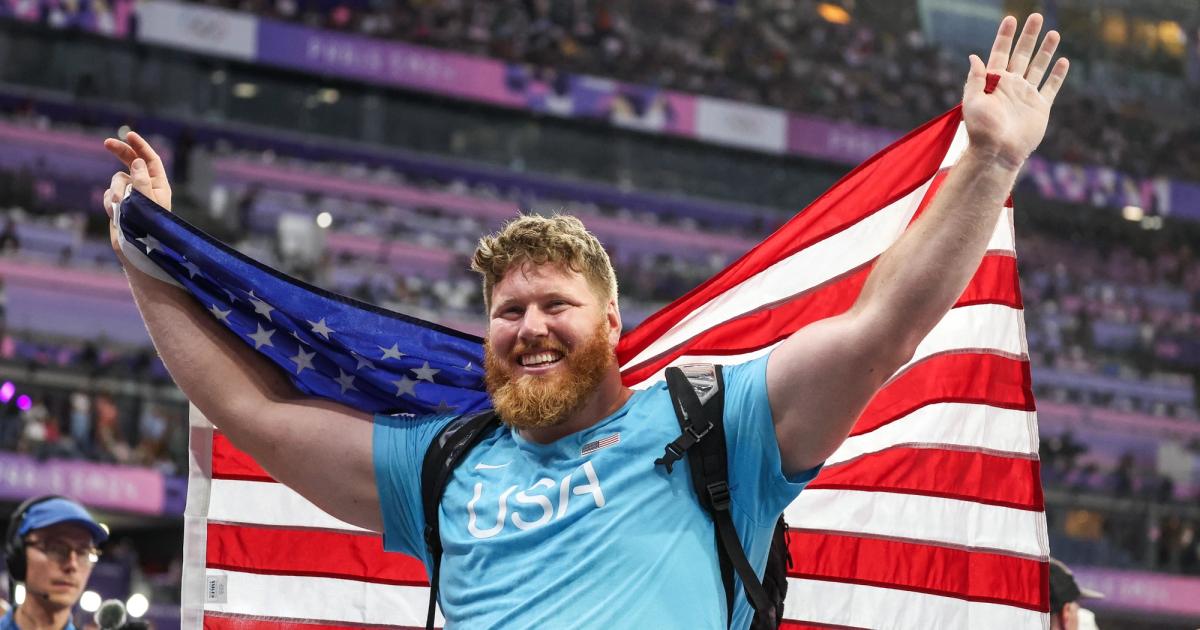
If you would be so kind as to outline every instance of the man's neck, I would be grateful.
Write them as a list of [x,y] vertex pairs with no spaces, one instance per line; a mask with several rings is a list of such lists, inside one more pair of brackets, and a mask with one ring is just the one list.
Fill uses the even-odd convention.
[[14,618],[20,630],[60,630],[66,626],[70,616],[71,608],[58,608],[52,609],[38,605],[32,598],[39,597],[27,591],[25,603],[17,608]]
[[562,422],[553,426],[531,429],[521,429],[521,435],[533,443],[548,444],[571,434],[588,429],[620,409],[632,395],[632,390],[624,386],[621,381],[620,373],[614,369],[604,379],[581,409]]

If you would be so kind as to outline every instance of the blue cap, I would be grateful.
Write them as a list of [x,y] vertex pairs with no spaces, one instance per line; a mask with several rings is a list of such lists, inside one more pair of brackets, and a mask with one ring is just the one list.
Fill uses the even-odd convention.
[[79,525],[88,530],[92,537],[94,544],[100,544],[107,540],[108,534],[91,516],[86,509],[76,502],[62,498],[54,498],[34,504],[25,512],[18,530],[17,535],[23,537],[33,530],[39,529],[62,523],[71,523]]

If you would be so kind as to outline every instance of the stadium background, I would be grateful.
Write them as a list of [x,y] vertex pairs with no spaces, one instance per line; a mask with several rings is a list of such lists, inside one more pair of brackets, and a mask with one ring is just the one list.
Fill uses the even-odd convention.
[[0,500],[7,511],[33,493],[65,492],[88,504],[114,532],[90,585],[103,598],[143,595],[155,628],[177,628],[187,463],[187,405],[154,356],[111,251],[99,199],[117,165],[99,143],[125,125],[150,135],[168,159],[179,214],[256,258],[336,292],[478,333],[483,300],[465,262],[477,238],[516,210],[579,213],[610,248],[622,288],[622,309],[628,327],[722,268],[874,151],[958,102],[968,51],[983,52],[1001,15],[1041,10],[1062,33],[1073,67],[1044,143],[1015,190],[1019,258],[1040,420],[1042,466],[1052,551],[1109,598],[1090,603],[1102,628],[1195,628],[1200,618],[1200,422],[1196,401],[1200,372],[1200,124],[1200,6],[1192,0],[926,0],[883,3],[788,0],[446,0],[217,0],[195,3],[118,0],[0,0]]

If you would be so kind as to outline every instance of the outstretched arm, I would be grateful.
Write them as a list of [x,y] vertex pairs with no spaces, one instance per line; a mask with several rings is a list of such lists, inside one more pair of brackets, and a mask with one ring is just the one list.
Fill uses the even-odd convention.
[[[1014,50],[1017,21],[1009,16],[1001,22],[987,65],[973,54],[963,100],[963,113],[970,144],[948,175],[936,197],[918,220],[881,256],[853,307],[843,314],[813,324],[793,334],[771,353],[767,369],[767,387],[785,472],[796,473],[825,461],[843,442],[857,418],[878,389],[912,357],[918,345],[963,292],[979,264],[1020,168],[1044,136],[1051,105],[1068,72],[1067,60],[1061,59],[1051,68],[1050,63],[1060,38],[1057,32],[1049,31],[1036,55],[1035,50],[1043,19],[1036,13],[1028,19]],[[1000,80],[992,93],[985,93],[987,74],[999,74]]]
[[[123,257],[117,239],[116,226],[110,226],[112,244],[126,270],[131,290],[154,344],[170,374],[192,403],[238,447],[254,457],[270,474],[334,516],[352,524],[375,531],[383,530],[372,460],[372,416],[327,400],[303,396],[275,366],[225,329],[186,292],[140,272]],[[136,133],[128,133],[128,143],[109,138],[104,146],[125,163],[130,172],[116,172],[103,202],[111,219],[114,203],[120,204],[128,184],[169,211],[171,207],[171,190],[161,161],[150,145]]]

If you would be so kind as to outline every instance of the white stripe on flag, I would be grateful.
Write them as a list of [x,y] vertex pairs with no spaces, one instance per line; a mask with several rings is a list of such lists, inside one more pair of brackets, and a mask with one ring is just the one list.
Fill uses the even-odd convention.
[[1044,560],[1049,554],[1041,532],[1044,527],[1044,513],[989,505],[969,501],[898,493],[844,490],[806,489],[785,511],[784,515],[789,525],[796,528],[926,542],[962,548],[997,551]]
[[785,606],[785,618],[817,623],[858,628],[1021,628],[1049,628],[1049,615],[1013,606],[969,601],[944,596],[869,586],[788,577],[788,589]]
[[209,521],[272,526],[285,526],[354,531],[361,532],[365,530],[344,522],[326,513],[303,497],[283,484],[272,482],[214,479],[211,487]]
[[849,227],[774,264],[696,309],[630,361],[627,365],[639,365],[719,324],[766,305],[782,301],[869,262],[885,250],[904,231],[929,187],[928,181],[911,193]]
[[952,309],[934,327],[918,346],[911,360],[896,372],[901,373],[915,364],[932,356],[945,353],[979,350],[1022,359],[1025,349],[1020,340],[1020,335],[1023,331],[1023,311],[1002,305],[990,304],[980,304]]
[[955,164],[967,147],[969,142],[966,126],[964,122],[960,122],[951,143],[939,168],[946,169]]
[[998,220],[997,224],[989,241],[987,251],[992,252],[1007,252],[1015,256],[1015,238],[1013,216],[1013,208],[1009,207],[1004,207]]
[[[979,304],[952,309],[934,328],[919,346],[913,358],[898,373],[933,355],[957,351],[974,351],[991,352],[1014,357],[1023,357],[1026,350],[1023,341],[1023,312],[1003,305]],[[671,361],[669,365],[710,362],[729,365],[742,363],[767,354],[779,344],[777,343],[751,352],[735,355],[683,355]],[[633,388],[644,389],[656,382],[664,380],[665,367]]]
[[899,445],[917,445],[944,446],[1002,454],[1012,454],[1026,457],[1037,453],[1038,443],[1035,427],[1036,417],[1034,412],[1008,409],[969,403],[934,403],[920,408],[907,415],[867,433],[848,438],[826,462],[828,466]]
[[[280,575],[268,575],[209,569],[206,574],[209,579],[225,577],[227,597],[226,603],[207,603],[206,611],[261,617],[366,624],[424,626],[429,587],[392,585],[332,578]],[[437,625],[444,625],[444,619],[439,612],[436,618]]]

